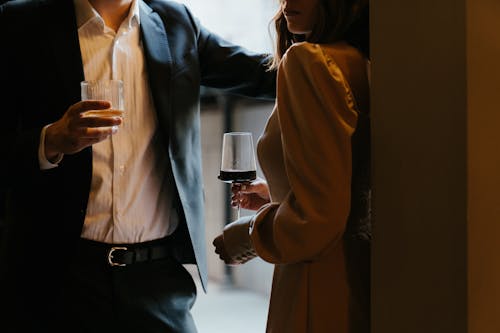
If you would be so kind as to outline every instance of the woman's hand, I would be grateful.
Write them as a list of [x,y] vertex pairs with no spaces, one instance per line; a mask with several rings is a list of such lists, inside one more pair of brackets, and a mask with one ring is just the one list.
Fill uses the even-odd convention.
[[215,248],[215,252],[219,257],[222,260],[229,265],[237,265],[242,264],[256,257],[257,254],[252,244],[249,233],[249,229],[251,222],[251,216],[247,216],[235,221],[224,227],[223,233],[218,236],[212,241]]
[[212,244],[214,245],[216,254],[220,256],[218,257],[228,265],[232,264],[236,264],[236,262],[232,260],[232,259],[228,253],[227,253],[224,242],[224,238],[222,234],[221,234],[214,239]]
[[262,206],[270,202],[270,195],[268,186],[266,181],[258,177],[256,180],[250,183],[233,183],[231,189],[232,193],[231,202],[232,207],[238,207],[238,205],[242,208],[250,210],[258,210]]

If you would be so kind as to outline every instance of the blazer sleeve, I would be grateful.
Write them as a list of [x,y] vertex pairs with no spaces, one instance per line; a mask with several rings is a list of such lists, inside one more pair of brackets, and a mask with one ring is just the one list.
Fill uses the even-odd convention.
[[272,203],[262,207],[255,216],[250,232],[251,240],[256,251],[264,260],[274,263],[290,263],[316,260],[328,249],[336,245],[343,235],[350,209],[351,183],[351,138],[357,122],[357,114],[351,92],[339,68],[332,59],[325,55],[319,45],[306,43],[302,43],[291,47],[284,56],[278,71],[277,109],[282,138],[282,147],[286,171],[290,186],[290,190],[285,200],[279,203]]
[[235,45],[227,41],[206,29],[186,9],[197,32],[198,49],[200,64],[201,84],[204,86],[221,89],[229,93],[250,97],[274,100],[276,92],[276,71],[272,70],[268,70],[268,65],[272,59],[271,55],[253,52],[243,47]]
[[37,180],[42,175],[38,160],[38,151],[40,135],[42,127],[27,126],[23,118],[22,106],[26,97],[26,90],[24,85],[30,83],[20,82],[19,73],[23,73],[23,68],[18,66],[19,62],[15,54],[20,51],[19,47],[20,41],[26,34],[24,29],[23,13],[28,12],[32,15],[36,15],[36,2],[9,2],[0,6],[0,44],[2,48],[0,54],[0,98],[2,102],[0,109],[2,116],[2,129],[0,133],[0,190],[6,190],[14,184],[31,184],[33,180]]

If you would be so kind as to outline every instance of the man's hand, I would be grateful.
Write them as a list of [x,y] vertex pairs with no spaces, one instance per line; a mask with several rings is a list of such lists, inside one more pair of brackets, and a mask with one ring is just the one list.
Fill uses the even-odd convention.
[[46,131],[45,140],[45,153],[46,157],[49,161],[54,159],[60,154],[73,154],[78,152],[87,147],[102,141],[118,130],[117,126],[121,124],[123,120],[122,115],[124,112],[110,109],[110,103],[106,101],[82,101],[70,106],[62,118],[48,127]]

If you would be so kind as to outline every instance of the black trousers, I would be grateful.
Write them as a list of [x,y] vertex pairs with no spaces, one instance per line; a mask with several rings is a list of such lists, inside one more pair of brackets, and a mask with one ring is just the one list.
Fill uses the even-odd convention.
[[197,332],[194,321],[190,312],[196,298],[196,287],[191,276],[182,265],[172,258],[166,258],[155,261],[143,263],[137,263],[123,267],[112,267],[104,263],[100,265],[82,258],[72,263],[66,281],[63,292],[64,309],[59,318],[55,318],[58,325],[56,331],[78,333],[115,333],[193,333]]

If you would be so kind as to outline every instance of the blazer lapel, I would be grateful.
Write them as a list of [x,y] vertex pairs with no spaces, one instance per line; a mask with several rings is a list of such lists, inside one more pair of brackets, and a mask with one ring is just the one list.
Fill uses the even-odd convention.
[[169,124],[171,124],[171,103],[170,105],[171,83],[172,59],[167,36],[163,22],[158,14],[142,1],[140,1],[140,17],[143,45],[148,72],[150,88],[158,117],[159,125],[164,136],[166,147],[168,147],[168,142]]

